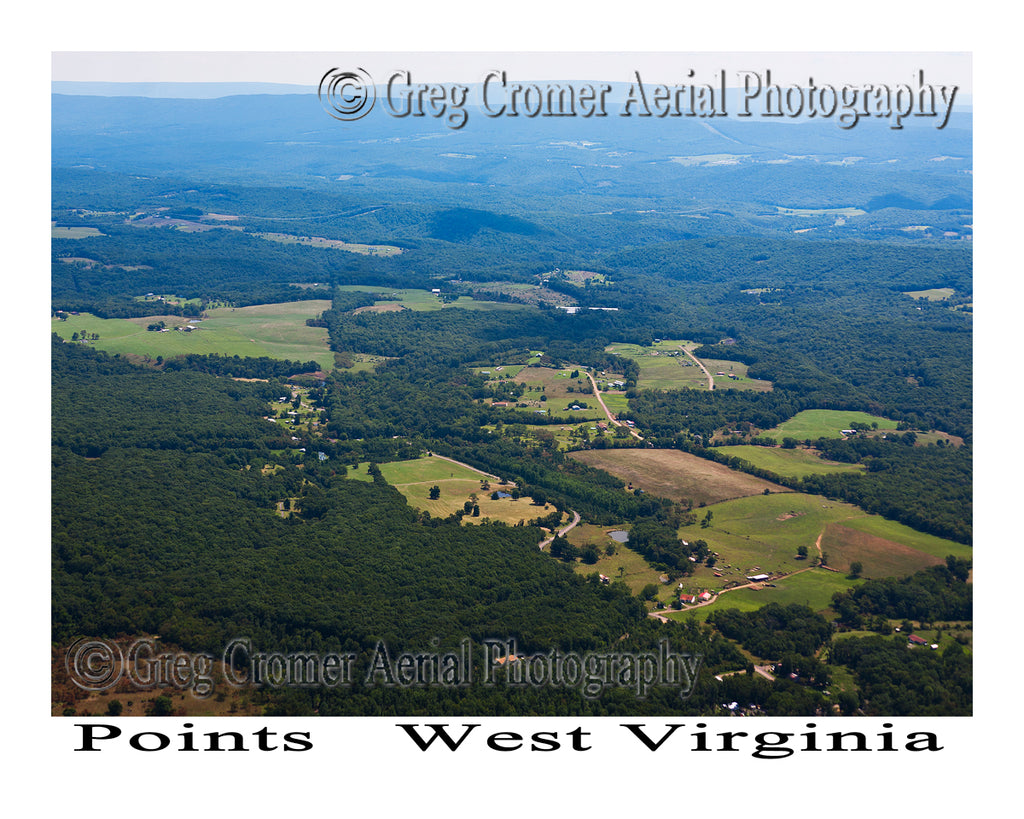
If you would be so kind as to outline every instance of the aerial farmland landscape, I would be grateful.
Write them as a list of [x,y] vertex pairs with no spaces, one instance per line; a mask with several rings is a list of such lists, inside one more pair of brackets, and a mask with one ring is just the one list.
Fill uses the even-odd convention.
[[[826,117],[779,124],[759,117],[633,116],[641,98],[621,77],[600,77],[616,116],[497,118],[484,86],[471,85],[462,128],[437,115],[386,116],[386,106],[347,123],[310,89],[172,88],[55,83],[52,99],[51,212],[51,714],[70,717],[446,716],[929,717],[973,714],[973,136],[971,107],[954,104],[942,128],[924,116],[897,130],[880,118],[846,129]],[[579,678],[516,683],[539,656],[644,656],[659,648],[701,658],[692,687],[640,687],[622,677],[592,691]],[[99,643],[128,657],[139,644],[211,662],[204,678],[136,687],[128,676],[98,683],[67,659]],[[240,637],[278,657],[344,657],[349,675],[338,685],[307,677],[260,684],[252,656],[234,668]],[[420,657],[414,676],[381,662],[383,645],[392,656]]]

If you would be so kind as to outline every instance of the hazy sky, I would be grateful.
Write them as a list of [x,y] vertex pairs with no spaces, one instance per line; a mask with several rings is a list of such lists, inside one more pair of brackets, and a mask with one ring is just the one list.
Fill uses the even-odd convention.
[[710,82],[723,69],[730,85],[736,84],[738,71],[771,72],[773,83],[804,85],[811,76],[819,84],[885,84],[910,83],[922,69],[929,84],[957,84],[964,95],[972,93],[972,61],[970,53],[930,52],[870,52],[848,53],[822,52],[477,52],[219,52],[156,52],[54,52],[52,56],[52,81],[123,82],[268,82],[315,86],[328,68],[364,68],[378,83],[399,68],[411,71],[415,82],[480,82],[490,70],[507,70],[510,80],[590,80],[631,81],[636,70],[646,82],[687,83],[689,70],[695,71],[694,81]]

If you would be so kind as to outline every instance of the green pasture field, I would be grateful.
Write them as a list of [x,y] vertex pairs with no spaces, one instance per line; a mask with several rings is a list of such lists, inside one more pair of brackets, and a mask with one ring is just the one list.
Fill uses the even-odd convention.
[[602,392],[601,396],[607,409],[614,415],[617,416],[627,413],[629,409],[629,402],[624,393],[606,393]]
[[930,289],[915,291],[908,291],[903,294],[915,299],[925,299],[931,301],[940,301],[947,298],[951,298],[956,291],[952,288],[934,288]]
[[[749,378],[747,365],[736,361],[708,359],[700,359],[712,376],[716,389],[731,389],[767,392],[772,390],[772,382],[764,380]],[[729,374],[738,375],[738,379],[729,378]],[[723,371],[726,375],[716,375]]]
[[582,284],[588,280],[595,284],[605,284],[607,281],[604,274],[589,271],[575,270],[566,270],[562,272],[569,281],[578,284]]
[[[645,586],[653,583],[660,590],[656,599],[668,604],[673,597],[674,583],[663,584],[661,580],[661,572],[651,567],[643,557],[624,544],[614,542],[606,532],[617,529],[629,530],[628,524],[620,526],[599,526],[581,523],[567,534],[568,541],[579,549],[592,545],[596,548],[600,557],[596,564],[587,564],[578,558],[572,567],[576,573],[585,576],[596,573],[608,576],[611,582],[624,582],[632,594],[639,595]],[[614,544],[615,554],[610,556],[605,554],[607,544]]]
[[[816,612],[822,612],[830,606],[833,594],[847,590],[861,584],[865,580],[850,580],[843,574],[819,568],[815,568],[773,581],[775,587],[737,589],[721,595],[713,604],[666,614],[670,619],[681,620],[689,616],[703,622],[712,611],[727,609],[737,609],[741,611],[754,611],[771,603],[783,605],[798,604],[807,606]],[[683,578],[684,591],[689,593],[700,587]]]
[[789,208],[776,206],[776,209],[780,215],[799,216],[819,216],[830,215],[851,217],[852,216],[864,215],[866,211],[854,207],[836,208],[813,209],[803,208]]
[[102,236],[106,235],[96,228],[92,227],[65,227],[51,226],[51,239],[69,239],[71,240],[97,236]]
[[444,305],[437,295],[423,289],[392,289],[363,285],[345,285],[337,288],[346,292],[364,292],[392,298],[384,298],[376,302],[375,307],[394,305],[416,311],[433,311],[455,307],[466,309],[485,310],[505,310],[532,309],[529,305],[514,303],[478,301],[468,296],[461,296],[453,302]]
[[[642,371],[637,383],[638,389],[708,389],[707,378],[698,365],[684,353],[684,349],[691,351],[697,347],[696,343],[684,340],[660,340],[649,347],[625,343],[617,343],[606,346],[605,351],[637,360]],[[702,359],[701,361],[711,374],[716,389],[734,389],[766,392],[772,389],[772,382],[749,378],[747,365],[737,361]],[[736,380],[729,378],[729,372],[738,375]],[[727,374],[721,376],[715,375],[719,370]]]
[[253,233],[252,235],[262,239],[285,244],[299,244],[307,246],[337,249],[362,255],[379,256],[387,257],[403,253],[402,248],[394,246],[360,244],[328,239],[321,237],[309,237],[278,233]]
[[371,372],[375,371],[378,365],[392,358],[388,357],[369,354],[352,354],[352,359],[353,363],[351,367],[346,369],[345,372],[353,373],[362,372]]
[[[708,506],[713,515],[710,526],[704,528],[697,524],[681,528],[679,534],[683,540],[704,539],[719,556],[715,570],[699,567],[696,574],[712,588],[723,588],[728,581],[742,581],[751,574],[774,572],[788,573],[810,564],[818,554],[818,539],[831,567],[846,572],[852,560],[862,562],[864,577],[906,576],[929,566],[944,562],[945,555],[970,556],[970,547],[922,533],[898,523],[867,513],[855,506],[804,493],[788,493],[747,497]],[[807,546],[807,561],[797,559],[798,546]],[[723,574],[722,578],[713,578],[713,570]]]
[[169,357],[191,353],[267,357],[302,361],[315,360],[324,372],[333,369],[334,355],[328,348],[327,329],[306,326],[305,321],[330,308],[330,301],[316,300],[238,308],[220,308],[207,311],[206,317],[194,332],[151,332],[146,329],[149,324],[163,320],[168,327],[185,326],[188,320],[175,316],[156,316],[132,319],[101,319],[89,314],[70,316],[66,321],[52,320],[52,331],[68,341],[75,332],[99,333],[100,339],[89,344],[110,353]]
[[842,438],[840,430],[849,428],[852,421],[867,424],[877,423],[880,429],[895,430],[897,422],[878,416],[874,416],[863,412],[835,410],[818,409],[802,411],[773,429],[765,431],[765,435],[781,440],[785,437],[791,437],[799,440],[814,439],[821,437]]
[[801,478],[810,475],[816,475],[840,472],[863,472],[866,468],[861,464],[851,464],[828,461],[821,458],[812,451],[800,448],[794,449],[783,449],[779,447],[745,446],[724,446],[715,448],[716,452],[739,458],[755,467],[769,470],[782,477]]
[[[496,490],[509,491],[510,486],[503,487],[477,470],[436,457],[428,457],[413,460],[380,464],[381,473],[385,480],[405,497],[410,506],[427,512],[433,517],[447,517],[462,508],[475,492],[480,510],[480,517],[465,515],[463,523],[479,523],[486,519],[513,524],[550,514],[553,509],[550,505],[543,507],[534,505],[529,498],[491,500],[490,494]],[[348,465],[347,477],[358,480],[372,481],[367,472],[368,463],[363,462],[355,470]],[[440,488],[440,496],[436,499],[429,498],[430,488],[435,485]],[[490,489],[482,490],[481,483],[484,479],[489,481]]]
[[698,366],[680,349],[684,347],[694,348],[694,343],[683,340],[662,340],[649,347],[643,347],[635,344],[617,343],[606,346],[605,351],[637,360],[641,370],[637,385],[638,389],[707,389],[707,379]]
[[[165,303],[179,306],[192,305],[196,307],[200,307],[203,301],[197,298],[189,299],[169,294],[156,294],[152,297],[144,296],[139,296],[135,297],[135,301],[147,303],[151,304],[155,312],[160,312],[160,305]],[[218,302],[207,305],[210,309],[221,307],[228,307],[233,306],[229,303],[225,302]]]
[[[603,420],[605,416],[594,394],[567,391],[570,386],[577,390],[584,386],[589,387],[589,381],[585,374],[585,368],[574,366],[563,369],[544,367],[522,366],[512,380],[516,383],[527,385],[527,389],[520,397],[516,403],[526,403],[528,411],[545,410],[546,415],[572,424],[587,420]],[[584,410],[566,410],[566,407],[581,401],[587,403],[588,408]],[[569,377],[574,370],[580,370],[580,377],[574,380]],[[490,370],[493,377],[505,374],[497,373],[491,368],[481,368]],[[545,396],[546,400],[541,402],[541,396]]]

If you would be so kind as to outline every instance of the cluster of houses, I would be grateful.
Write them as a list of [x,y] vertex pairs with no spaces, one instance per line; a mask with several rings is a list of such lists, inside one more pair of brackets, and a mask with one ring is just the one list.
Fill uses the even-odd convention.
[[[707,602],[713,599],[714,595],[713,593],[707,590],[703,590],[700,594],[680,594],[678,600],[685,605],[693,605],[702,602]],[[680,584],[678,588],[682,588],[682,584]]]

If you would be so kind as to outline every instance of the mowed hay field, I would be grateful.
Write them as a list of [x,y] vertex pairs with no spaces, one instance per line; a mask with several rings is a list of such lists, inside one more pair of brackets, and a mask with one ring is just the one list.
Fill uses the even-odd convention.
[[[554,509],[549,505],[542,507],[533,504],[530,498],[525,496],[515,500],[507,498],[492,501],[490,494],[495,491],[511,492],[512,485],[500,486],[498,481],[470,467],[435,457],[428,456],[413,460],[380,464],[381,473],[385,480],[405,497],[410,506],[429,513],[433,517],[446,518],[464,507],[475,493],[481,514],[477,517],[466,514],[462,523],[480,523],[486,519],[514,524],[521,520],[528,521],[551,513]],[[367,481],[372,480],[367,472],[368,462],[359,464],[357,469],[348,468],[347,477]],[[430,488],[437,485],[441,495],[436,499],[430,499]],[[490,489],[481,489],[484,480],[489,482]]]
[[[818,542],[830,566],[845,574],[853,561],[861,561],[864,577],[873,578],[892,576],[901,577],[944,561],[946,555],[970,558],[971,547],[920,532],[898,523],[866,512],[855,506],[814,495],[792,492],[736,499],[707,507],[713,514],[709,527],[694,525],[680,529],[680,537],[690,541],[703,538],[720,556],[715,568],[724,577],[716,578],[712,569],[698,567],[695,577],[706,583],[708,588],[722,588],[730,581],[744,581],[746,576],[761,572],[792,572],[809,565],[818,554]],[[799,546],[808,547],[808,558],[802,561],[796,557]]]
[[744,446],[725,446],[716,448],[716,452],[739,458],[758,468],[765,469],[784,477],[801,478],[807,476],[843,472],[863,472],[867,468],[862,464],[853,464],[836,462],[822,459],[813,451],[802,449],[783,449],[779,447]]
[[163,320],[168,328],[187,325],[188,320],[175,316],[156,316],[128,319],[101,319],[88,314],[72,315],[65,321],[51,320],[52,331],[69,341],[75,332],[99,333],[100,339],[89,345],[110,353],[168,358],[186,354],[215,354],[246,357],[264,357],[301,361],[315,360],[324,372],[333,368],[334,356],[329,349],[326,329],[307,326],[305,322],[331,307],[329,300],[312,300],[238,308],[219,308],[206,311],[206,316],[193,332],[149,332],[146,326]]
[[880,430],[895,430],[897,425],[895,421],[863,412],[819,409],[802,411],[773,429],[765,431],[765,435],[780,440],[785,437],[791,437],[798,440],[815,439],[822,437],[842,438],[841,430],[849,428],[851,423],[856,422],[867,424],[877,423]]
[[675,450],[643,449],[615,449],[611,450],[589,450],[573,452],[569,456],[590,466],[604,470],[651,495],[668,498],[677,501],[690,501],[694,505],[711,504],[730,499],[763,494],[765,489],[781,493],[791,491],[784,487],[695,456]]

